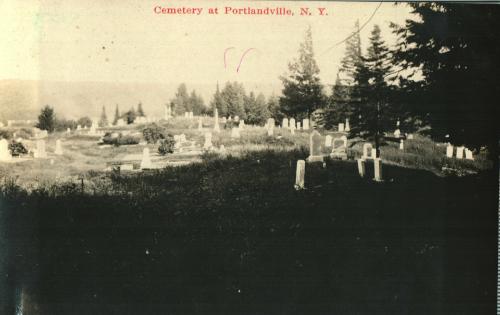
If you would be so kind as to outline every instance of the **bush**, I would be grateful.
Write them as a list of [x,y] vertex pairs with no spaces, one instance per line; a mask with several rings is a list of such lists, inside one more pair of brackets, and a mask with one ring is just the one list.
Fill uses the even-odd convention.
[[12,141],[9,145],[9,149],[11,152],[12,156],[18,156],[22,154],[27,154],[28,152],[28,151],[21,142]]
[[174,139],[172,135],[168,135],[163,139],[159,140],[159,142],[158,153],[161,155],[165,155],[169,153],[173,153],[174,151],[175,140]]
[[145,128],[143,131],[143,136],[146,141],[151,144],[155,144],[157,141],[165,138],[164,133],[165,129],[154,124],[150,126],[152,127]]
[[58,131],[65,131],[69,128],[74,130],[75,129],[77,128],[77,122],[73,120],[60,119],[56,119],[55,124],[55,130]]
[[12,138],[13,134],[11,131],[7,130],[0,130],[0,139],[5,138],[5,139],[9,139]]
[[129,145],[138,144],[140,141],[140,139],[136,137],[127,135],[123,135],[120,133],[117,135],[112,135],[115,133],[108,132],[103,136],[102,140],[103,144],[108,144],[117,146],[124,145]]

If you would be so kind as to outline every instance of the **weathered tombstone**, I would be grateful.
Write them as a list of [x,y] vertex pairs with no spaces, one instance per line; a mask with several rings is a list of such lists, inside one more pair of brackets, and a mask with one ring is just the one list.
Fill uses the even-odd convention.
[[[343,160],[347,159],[347,136],[343,136],[339,138],[335,138],[332,142],[332,151],[330,155],[331,158],[339,158]],[[340,144],[340,145],[337,144],[341,143]]]
[[184,112],[184,118],[189,118],[189,112]]
[[295,129],[296,127],[296,122],[294,118],[291,118],[289,121],[289,128],[291,129]]
[[310,154],[308,158],[307,159],[308,162],[323,162],[322,147],[322,138],[320,133],[316,130],[315,130],[311,133],[310,138]]
[[399,138],[400,138],[401,133],[399,129],[396,129],[394,133],[394,137]]
[[231,138],[235,139],[239,139],[240,137],[240,128],[232,128],[231,131]]
[[1,139],[0,142],[0,161],[8,161],[12,159],[12,156],[8,146],[8,141],[5,139]]
[[289,124],[288,118],[283,118],[282,124],[282,128],[287,128],[289,127],[288,123]]
[[331,147],[332,145],[332,137],[331,135],[327,135],[325,138],[325,147]]
[[269,118],[267,121],[266,126],[267,129],[274,129],[275,123],[274,119],[273,118]]
[[309,130],[310,126],[309,121],[309,119],[305,118],[307,119],[303,119],[302,123],[303,127],[303,130]]
[[368,156],[368,153],[369,151],[371,155],[371,153],[373,149],[373,145],[372,147],[371,143],[364,143],[363,148],[363,159],[373,158],[375,156]]
[[459,159],[463,159],[464,155],[464,149],[465,149],[462,145],[461,147],[457,147],[456,154],[456,158]]
[[375,158],[374,161],[374,180],[379,182],[383,181],[382,174],[382,160],[379,158]]
[[244,130],[243,129],[245,125],[244,120],[239,120],[239,124],[238,127],[240,130]]
[[45,140],[41,139],[36,141],[36,148],[37,146],[34,156],[36,158],[46,158],[47,156],[45,148]]
[[219,109],[215,108],[214,115],[214,132],[220,132],[220,128],[218,118],[218,110]]
[[203,129],[202,120],[201,116],[198,121],[198,131],[202,131]]
[[148,149],[147,147],[143,149],[143,154],[142,159],[140,165],[140,169],[148,169],[152,168],[152,165],[149,153],[149,147]]
[[82,125],[77,125],[77,129],[75,130],[80,131],[82,129],[81,126]]
[[400,150],[404,150],[404,141],[402,138],[400,141],[399,148]]
[[360,177],[364,177],[366,172],[366,164],[365,160],[361,158],[357,160],[358,170],[358,174],[359,172]]
[[294,135],[295,133],[295,128],[290,128],[291,135]]
[[299,160],[297,161],[296,172],[296,177],[295,184],[294,186],[296,190],[300,190],[305,188],[305,161],[303,160]]
[[117,126],[125,126],[126,124],[124,120],[125,119],[121,119],[121,118],[117,120]]
[[468,160],[474,160],[472,151],[466,148],[465,151],[465,158]]
[[413,134],[408,134],[407,137],[408,140],[413,140],[414,138]]
[[207,131],[204,135],[204,144],[203,148],[205,149],[209,149],[212,148],[212,133],[208,132]]
[[62,155],[63,153],[61,144],[61,140],[59,139],[57,139],[56,142],[56,147],[54,153],[57,155]]
[[274,134],[274,129],[270,128],[268,128],[267,131],[267,135],[269,136],[273,136]]
[[234,118],[235,123],[236,122],[239,122],[240,119],[239,116],[236,115]]
[[48,136],[48,131],[46,130],[41,130],[39,134],[38,133],[38,138],[43,139],[43,138],[47,138]]
[[297,123],[297,130],[301,130],[301,122],[297,122],[296,125]]
[[340,132],[344,132],[344,123],[339,123],[338,126],[338,131]]
[[377,158],[377,150],[374,148],[372,148],[371,151],[371,158],[373,159]]
[[446,148],[446,155],[448,158],[452,158],[453,156],[454,147],[450,144],[448,144]]
[[345,126],[344,130],[345,132],[349,132],[350,130],[350,128],[349,119],[346,118],[345,122]]
[[68,135],[69,134],[71,133],[71,129],[69,128],[68,127],[66,131]]
[[221,144],[219,149],[219,153],[223,154],[226,153],[226,150],[224,145],[222,144]]
[[396,125],[398,128],[400,126],[400,122],[398,118]]
[[227,120],[225,116],[221,118],[223,119],[220,121],[224,124],[227,123]]

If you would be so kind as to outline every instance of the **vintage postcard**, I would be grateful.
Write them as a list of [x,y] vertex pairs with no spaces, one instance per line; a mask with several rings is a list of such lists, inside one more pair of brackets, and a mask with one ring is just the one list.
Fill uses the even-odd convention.
[[2,0],[0,8],[0,314],[441,314],[492,314],[497,310],[498,168],[498,120],[500,56],[500,7],[498,3],[412,2],[132,0]]

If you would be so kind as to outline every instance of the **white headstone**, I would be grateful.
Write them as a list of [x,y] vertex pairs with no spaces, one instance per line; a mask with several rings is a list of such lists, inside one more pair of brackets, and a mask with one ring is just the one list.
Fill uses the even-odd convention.
[[[341,136],[343,137],[333,139],[332,144],[332,150],[330,156],[332,158],[339,158],[345,160],[347,159],[347,137],[345,136]],[[340,141],[340,146],[339,144]]]
[[454,147],[453,146],[449,144],[448,146],[447,144],[446,151],[446,155],[448,158],[452,158],[453,156]]
[[414,138],[413,134],[408,134],[407,139],[409,140],[413,140]]
[[288,118],[283,118],[282,124],[282,128],[287,128],[289,127],[288,123],[289,124]]
[[8,146],[8,141],[5,139],[1,139],[0,142],[0,161],[8,161],[12,159],[12,156]]
[[273,136],[274,134],[274,129],[270,128],[268,128],[267,131],[267,135],[269,136]]
[[269,129],[274,129],[275,125],[275,122],[273,118],[268,118],[266,125],[266,128]]
[[294,118],[291,118],[289,121],[289,128],[291,129],[295,129],[296,127],[296,122]]
[[82,125],[77,125],[77,129],[75,130],[80,131],[82,129],[81,126]]
[[208,132],[207,131],[204,135],[204,137],[205,139],[203,148],[205,149],[209,149],[212,148],[212,133]]
[[168,120],[172,117],[171,110],[171,104],[166,104],[165,107],[164,119],[167,120]]
[[310,150],[309,157],[306,159],[310,162],[323,162],[322,146],[323,140],[320,133],[316,130],[315,130],[311,133],[310,138]]
[[332,136],[328,135],[325,138],[325,147],[331,147],[332,145]]
[[234,118],[235,123],[236,122],[239,122],[240,119],[239,116],[236,115]]
[[61,144],[61,140],[59,139],[57,139],[56,142],[56,147],[54,153],[57,155],[62,155],[63,153]]
[[142,159],[140,165],[140,169],[148,169],[152,168],[152,165],[149,153],[149,147],[148,149],[147,147],[143,149],[143,154]]
[[394,133],[394,137],[399,138],[401,134],[401,133],[399,129],[396,129]]
[[346,118],[345,122],[345,126],[344,130],[345,132],[349,132],[350,130],[350,128],[349,119]]
[[383,181],[382,174],[382,160],[379,158],[375,158],[374,161],[374,180],[377,181]]
[[294,186],[296,190],[300,190],[305,188],[305,161],[303,160],[298,160],[297,162],[296,171],[296,175],[295,186]]
[[226,117],[225,116],[221,118],[223,119],[220,121],[225,124],[227,121]]
[[404,150],[404,141],[402,138],[400,141],[399,148],[400,150]]
[[218,117],[218,110],[219,109],[215,108],[214,115],[214,132],[220,132],[220,129]]
[[245,125],[244,120],[239,120],[239,124],[238,128],[241,130],[243,130],[243,129]]
[[375,148],[372,148],[371,151],[371,156],[373,159],[377,158],[377,153]]
[[464,149],[465,149],[462,145],[461,147],[457,147],[456,154],[456,158],[459,159],[463,159],[464,155]]
[[34,157],[37,158],[46,158],[47,156],[45,148],[45,140],[41,139],[36,141],[36,149]]
[[310,126],[309,121],[309,119],[303,119],[302,123],[303,127],[303,130],[309,130]]
[[468,160],[474,160],[473,156],[473,152],[470,150],[466,148],[465,151],[465,158]]
[[366,164],[364,159],[358,159],[357,162],[358,168],[358,172],[360,176],[360,177],[364,177],[366,172]]
[[344,123],[339,123],[338,126],[338,131],[340,132],[344,132]]
[[69,135],[71,133],[71,129],[69,128],[68,127],[66,131]]
[[297,123],[297,130],[301,130],[301,122],[297,122],[296,125]]

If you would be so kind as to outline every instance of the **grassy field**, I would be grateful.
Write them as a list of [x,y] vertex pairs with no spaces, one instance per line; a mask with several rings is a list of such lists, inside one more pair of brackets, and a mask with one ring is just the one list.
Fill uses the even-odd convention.
[[[306,164],[306,190],[295,191],[294,186],[296,160],[307,157],[308,134],[298,132],[293,138],[285,131],[275,130],[282,138],[267,138],[264,130],[248,128],[239,140],[231,140],[227,129],[214,137],[214,145],[224,144],[230,154],[204,153],[201,163],[144,172],[101,172],[105,160],[142,151],[142,146],[98,149],[94,139],[75,137],[67,140],[65,155],[51,165],[48,160],[10,164],[0,187],[0,267],[8,279],[0,283],[3,313],[10,314],[16,303],[22,304],[25,314],[462,314],[486,314],[494,312],[496,295],[496,236],[498,175],[486,160],[460,161],[454,166],[475,170],[477,174],[461,177],[440,174],[445,149],[422,137],[408,142],[404,154],[391,142],[382,148],[385,182],[373,183],[373,168],[369,163],[366,178],[359,178],[355,161],[326,160],[325,168],[321,163]],[[203,137],[193,126],[171,127],[172,133],[185,133],[188,139]],[[358,141],[348,150],[351,157],[360,155],[361,145]],[[44,179],[27,189],[23,176]],[[50,180],[57,170],[71,179]],[[84,187],[70,176],[85,174]]]

